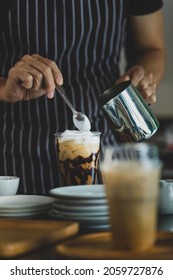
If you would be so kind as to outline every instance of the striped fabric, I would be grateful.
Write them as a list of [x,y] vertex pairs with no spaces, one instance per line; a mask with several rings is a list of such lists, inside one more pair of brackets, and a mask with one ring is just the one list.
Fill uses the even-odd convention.
[[[128,0],[13,0],[5,21],[1,26],[0,37],[0,76],[7,76],[9,68],[15,64],[23,55],[36,53],[56,61],[64,76],[64,86],[69,97],[77,110],[82,111],[88,116],[92,123],[92,130],[102,131],[101,141],[103,145],[117,142],[108,128],[97,101],[99,94],[112,85],[119,75],[117,66],[119,61],[121,47],[124,43],[127,7]],[[12,104],[0,103],[0,174],[16,175],[20,177],[20,193],[46,194],[50,189],[59,185],[59,178],[56,151],[54,141],[54,133],[74,128],[72,121],[72,114],[56,92],[55,99],[49,100],[44,96],[38,99]]]

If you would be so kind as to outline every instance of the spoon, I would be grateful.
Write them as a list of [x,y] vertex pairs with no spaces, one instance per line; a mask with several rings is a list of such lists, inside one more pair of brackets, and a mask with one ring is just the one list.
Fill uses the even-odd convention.
[[57,86],[56,87],[61,96],[64,100],[71,110],[73,114],[73,121],[74,125],[79,129],[77,130],[84,131],[89,131],[91,129],[91,125],[89,120],[86,115],[81,112],[76,111],[74,107],[71,103],[67,96],[63,87]]

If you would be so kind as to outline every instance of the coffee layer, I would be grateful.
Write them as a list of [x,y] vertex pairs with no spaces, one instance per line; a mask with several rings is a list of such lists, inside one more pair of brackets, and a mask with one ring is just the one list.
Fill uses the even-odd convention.
[[59,163],[61,177],[63,180],[62,184],[65,185],[80,185],[91,184],[95,184],[96,180],[97,167],[98,163],[98,159],[99,151],[96,152],[98,153],[93,153],[88,157],[83,157],[79,156],[73,159],[69,158],[63,161],[60,160]]

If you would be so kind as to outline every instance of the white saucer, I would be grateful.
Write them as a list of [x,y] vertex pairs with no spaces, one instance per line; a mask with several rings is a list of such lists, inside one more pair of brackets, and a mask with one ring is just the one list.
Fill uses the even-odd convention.
[[0,212],[0,217],[18,217],[33,216],[44,214],[49,212],[50,210],[50,208],[46,208],[48,209],[34,210],[32,211],[31,209],[27,210],[25,210],[18,212],[12,212],[14,211],[8,212]]
[[68,216],[79,217],[83,218],[84,217],[89,217],[87,218],[94,216],[106,216],[108,215],[108,211],[93,211],[95,212],[87,211],[74,211],[66,209],[63,211],[64,210],[57,208],[59,207],[54,206],[54,208],[52,208],[60,214],[64,216]]
[[96,216],[88,217],[82,216],[64,215],[63,213],[63,215],[53,209],[54,210],[49,211],[48,215],[52,216],[53,217],[58,219],[59,220],[63,220],[76,221],[82,223],[80,224],[91,225],[101,225],[108,224],[109,222],[109,217],[107,215],[103,216]]
[[0,211],[9,210],[18,210],[16,209],[23,211],[23,209],[33,209],[42,209],[45,207],[51,206],[53,204],[54,200],[54,198],[50,197],[34,195],[17,195],[13,196],[4,196],[0,197]]
[[81,207],[86,206],[100,206],[98,205],[103,206],[103,205],[106,206],[108,204],[107,199],[103,198],[99,199],[84,199],[80,198],[76,199],[70,198],[71,199],[67,198],[63,198],[57,197],[55,199],[55,204],[59,205],[70,206],[80,206],[78,207],[83,206]]
[[108,212],[108,206],[107,204],[97,205],[75,205],[63,204],[56,202],[54,202],[53,206],[54,208],[62,211],[75,212],[83,212],[81,213],[85,212],[90,215],[91,211],[92,213],[101,212]]
[[52,205],[47,205],[49,206],[45,206],[37,208],[33,207],[34,208],[18,208],[14,209],[16,208],[10,209],[11,208],[7,209],[1,209],[0,207],[0,215],[3,214],[9,214],[7,213],[12,214],[10,213],[14,214],[18,214],[26,212],[26,213],[29,212],[33,212],[46,211],[52,209]]
[[105,197],[105,192],[104,185],[102,184],[98,184],[94,185],[82,185],[74,186],[62,187],[53,189],[49,192],[52,196],[56,197],[72,199],[104,199]]

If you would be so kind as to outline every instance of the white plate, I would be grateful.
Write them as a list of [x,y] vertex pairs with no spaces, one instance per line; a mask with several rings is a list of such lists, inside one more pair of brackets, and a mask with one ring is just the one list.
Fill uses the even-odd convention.
[[74,211],[65,209],[64,211],[55,206],[56,207],[52,208],[60,214],[66,216],[66,215],[75,217],[79,217],[83,218],[84,217],[89,217],[87,218],[94,216],[108,216],[108,211],[96,211],[92,212],[84,211]]
[[19,209],[36,209],[41,208],[44,206],[50,206],[53,204],[54,200],[53,198],[44,196],[32,195],[17,195],[13,196],[4,196],[0,197],[0,210]]
[[94,225],[101,225],[108,224],[109,222],[109,217],[107,216],[91,216],[93,217],[76,216],[62,215],[58,212],[53,209],[54,210],[49,211],[48,214],[49,215],[52,217],[59,219],[57,220],[62,220],[75,221],[80,222],[82,224],[89,225],[93,224]]
[[48,210],[52,209],[52,205],[50,206],[46,206],[38,208],[24,208],[8,209],[0,209],[0,215],[3,214],[16,214],[32,212],[39,212],[43,211],[41,212],[50,211]]
[[81,207],[86,206],[97,206],[101,205],[99,206],[107,205],[107,199],[103,198],[104,199],[75,199],[55,198],[55,204],[60,205],[60,204],[66,206],[83,206]]
[[66,211],[70,212],[68,211],[77,212],[90,212],[88,213],[89,215],[91,211],[93,213],[98,212],[108,212],[108,206],[107,204],[99,205],[77,205],[77,206],[75,205],[63,204],[56,202],[53,205],[53,207],[62,211]]
[[97,185],[84,185],[72,186],[56,188],[49,191],[50,195],[54,196],[55,197],[59,197],[71,199],[101,199],[105,198],[105,192],[104,185],[100,184],[95,184]]
[[30,208],[28,211],[24,210],[20,212],[16,212],[14,213],[13,211],[9,212],[0,212],[0,217],[19,217],[32,216],[44,214],[49,212],[50,210],[50,208],[47,209],[35,210],[32,211]]

